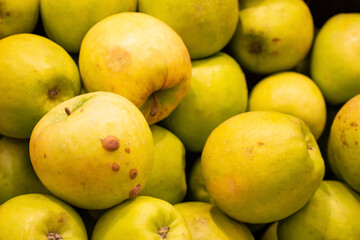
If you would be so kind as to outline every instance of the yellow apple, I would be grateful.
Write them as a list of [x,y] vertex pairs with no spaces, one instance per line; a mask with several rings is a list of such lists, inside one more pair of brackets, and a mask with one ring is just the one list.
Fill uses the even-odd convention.
[[150,129],[144,117],[135,105],[125,98],[117,94],[106,92],[95,92],[77,96],[58,105],[49,111],[37,124],[32,133],[30,141],[30,155],[32,164],[36,173],[44,185],[57,197],[75,206],[87,209],[103,209],[111,207],[127,199],[136,197],[145,186],[150,176],[154,160],[153,149],[153,141]]
[[210,135],[205,145],[201,158],[201,165],[205,186],[218,207],[228,215],[239,221],[250,223],[267,223],[282,219],[294,213],[303,207],[309,200],[319,186],[324,176],[324,163],[316,141],[308,127],[302,120],[287,114],[276,112],[254,111],[237,115],[220,124]]
[[94,0],[63,0],[59,1],[49,0],[40,0],[40,5],[42,22],[47,36],[54,41],[63,47],[69,52],[78,53],[80,49],[81,42],[89,29],[95,24],[106,17],[121,12],[131,12],[136,10],[137,4],[137,0],[104,0],[100,1]]
[[191,73],[191,63],[189,54],[182,40],[175,31],[161,21],[151,16],[141,13],[119,13],[106,18],[95,25],[88,31],[81,45],[79,60],[80,71],[85,88],[87,92],[100,91],[109,91],[122,95],[139,107],[149,124],[153,124],[168,116],[176,107],[185,95],[190,85]]
[[32,34],[16,34],[0,40],[0,78],[1,82],[0,87],[0,126],[0,134],[10,137],[17,138],[29,138],[34,127],[41,117],[47,113],[50,109],[62,102],[79,94],[81,86],[79,72],[75,63],[68,53],[57,44],[46,38]]
[[311,13],[306,3],[302,0],[240,0],[239,22],[234,36],[229,45],[229,49],[231,53],[239,62],[241,66],[250,71],[261,74],[267,74],[290,69],[296,66],[299,62],[305,58],[311,47],[314,34],[314,26]]
[[185,171],[185,148],[181,141],[174,134],[162,127],[154,125],[150,128],[152,133],[154,144],[154,164],[152,172],[147,184],[140,195],[153,197],[161,199],[173,204],[177,203],[182,201],[186,194],[187,190]]

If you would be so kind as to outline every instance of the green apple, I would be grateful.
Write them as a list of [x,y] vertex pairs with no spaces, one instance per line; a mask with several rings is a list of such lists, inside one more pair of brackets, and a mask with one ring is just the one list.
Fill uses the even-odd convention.
[[307,205],[295,214],[278,222],[278,236],[279,240],[304,240],[302,239],[312,240],[325,239],[323,240],[338,239],[360,239],[360,195],[353,191],[352,191],[350,187],[343,183],[335,181],[323,181]]
[[277,232],[278,222],[275,222],[271,224],[264,233],[261,238],[261,240],[278,240]]
[[191,73],[191,63],[189,54],[183,41],[171,28],[161,21],[151,16],[141,13],[119,13],[106,18],[92,27],[86,35],[81,46],[79,58],[80,71],[85,88],[87,92],[100,91],[109,91],[122,95],[139,107],[149,124],[153,124],[168,116],[176,107],[185,95],[190,85]]
[[33,31],[38,21],[39,15],[39,0],[0,0],[0,39],[14,34],[23,33],[29,33]]
[[32,164],[36,173],[44,185],[57,197],[77,207],[88,209],[103,209],[111,207],[129,198],[133,198],[138,195],[149,179],[154,161],[152,135],[148,124],[138,108],[125,98],[117,94],[106,92],[95,92],[77,96],[58,105],[49,111],[36,125],[30,138],[30,155]]
[[159,240],[192,240],[191,235],[184,220],[174,207],[169,203],[163,200],[146,196],[139,196],[134,199],[128,200],[121,204],[111,209],[101,216],[96,225],[91,240],[112,240],[116,239],[139,240],[146,240],[150,239]]
[[252,234],[245,224],[237,222],[226,215],[221,211],[214,205],[209,203],[197,202],[183,202],[175,205],[176,210],[181,214],[185,221],[191,233],[193,240],[230,240],[234,239],[249,240],[255,240]]
[[51,0],[40,0],[42,22],[47,36],[63,47],[69,52],[73,52],[74,53],[79,52],[81,43],[88,30],[95,24],[108,16],[121,12],[136,11],[137,5],[137,0],[105,0],[101,1],[93,0],[76,0],[78,1],[66,0],[57,1]]
[[358,156],[360,153],[359,145],[360,141],[360,133],[359,129],[360,121],[360,95],[356,95],[343,105],[336,115],[332,123],[328,143],[328,162],[331,168],[337,177],[349,184],[352,188],[358,192],[360,192],[360,178],[359,180],[360,162]]
[[191,59],[196,59],[208,57],[221,50],[231,39],[236,29],[238,21],[238,13],[239,9],[238,0],[209,0],[205,1],[191,0],[184,1],[164,0],[139,0],[139,11],[153,16],[167,23],[171,28],[175,30],[184,41],[190,53]]
[[187,190],[185,171],[185,148],[179,138],[169,131],[159,126],[153,125],[151,128],[154,144],[154,164],[152,172],[147,184],[140,195],[155,197],[167,201],[172,204],[174,204],[182,201],[186,194]]
[[320,30],[315,40],[312,52],[310,69],[312,78],[320,88],[328,102],[332,104],[341,104],[347,101],[354,96],[360,93],[360,83],[358,79],[360,78],[360,68],[358,67],[360,63],[360,56],[357,51],[360,47],[360,33],[358,30],[360,27],[360,13],[351,13],[349,14],[338,14],[330,18],[323,26]]
[[210,203],[214,203],[214,202],[211,197],[204,184],[204,182],[201,169],[201,158],[198,158],[193,164],[191,170],[190,169],[190,174],[188,182],[189,188],[189,199],[192,201],[197,201]]
[[0,138],[0,204],[1,204],[14,197],[20,195],[28,193],[38,193],[51,194],[43,185],[38,178],[33,169],[31,163],[29,153],[29,140],[12,139],[7,137]]
[[180,104],[162,123],[167,128],[182,140],[187,149],[191,151],[201,152],[209,135],[214,128],[227,119],[246,110],[248,93],[245,77],[240,67],[236,61],[228,55],[220,52],[209,58],[195,61],[193,61],[192,78],[190,88]]
[[312,80],[304,75],[294,72],[282,72],[267,77],[256,84],[251,93],[249,99],[249,111],[259,111],[263,110],[268,111],[276,111],[286,113],[297,117],[303,120],[309,127],[315,138],[318,139],[321,135],[325,127],[326,119],[326,105],[325,100],[320,90]]
[[302,0],[240,0],[239,22],[234,36],[229,45],[229,49],[231,53],[239,62],[241,66],[250,71],[261,74],[267,74],[290,69],[296,66],[299,62],[305,58],[311,47],[314,34],[314,26],[311,13],[306,3]]
[[66,51],[58,45],[46,38],[32,34],[16,34],[0,40],[0,91],[2,94],[0,96],[0,133],[8,137],[21,138],[29,138],[34,127],[41,117],[47,113],[50,109],[58,104],[79,94],[81,85],[79,72],[75,63]]
[[0,229],[1,233],[0,240],[38,240],[42,239],[47,240],[87,240],[87,233],[83,222],[81,218],[73,208],[54,197],[41,194],[25,194],[11,199],[4,203],[0,208]]
[[319,186],[324,176],[324,163],[316,141],[308,127],[302,120],[287,114],[277,112],[253,111],[236,115],[222,123],[212,132],[207,141],[201,156],[201,165],[205,186],[218,207],[228,215],[236,220],[249,223],[268,223],[284,218],[296,212],[306,204]]

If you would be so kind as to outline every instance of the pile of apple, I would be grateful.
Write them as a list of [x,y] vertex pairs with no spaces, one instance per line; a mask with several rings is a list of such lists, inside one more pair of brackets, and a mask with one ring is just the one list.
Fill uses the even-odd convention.
[[302,0],[92,0],[0,0],[0,136],[0,240],[112,240],[116,239],[139,240],[155,239],[180,240],[246,240],[250,239],[281,240],[360,239],[360,87],[360,13],[335,14],[316,30],[309,6]]

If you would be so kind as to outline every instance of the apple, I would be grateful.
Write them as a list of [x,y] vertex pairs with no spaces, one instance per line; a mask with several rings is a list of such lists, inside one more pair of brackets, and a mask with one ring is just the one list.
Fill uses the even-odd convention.
[[209,203],[197,202],[185,202],[183,203],[179,203],[174,205],[176,209],[181,215],[184,219],[191,233],[193,240],[230,240],[234,239],[249,240],[255,240],[252,234],[245,224],[237,222],[229,217],[227,216],[214,205]]
[[208,57],[220,51],[231,39],[236,29],[238,18],[239,5],[237,0],[225,0],[221,1],[215,0],[200,1],[194,0],[183,1],[163,0],[139,0],[139,11],[153,16],[163,21],[178,33],[185,43],[192,59],[198,59]]
[[302,208],[309,200],[319,186],[324,176],[324,163],[316,141],[308,127],[302,120],[287,114],[277,112],[253,111],[240,114],[229,119],[218,126],[210,135],[205,145],[201,158],[201,165],[205,186],[218,207],[228,215],[236,220],[249,223],[268,223],[287,217]]
[[64,203],[57,198],[41,194],[25,194],[11,199],[4,203],[0,208],[0,222],[1,240],[17,240],[21,239],[32,240],[38,240],[42,239],[51,240],[69,239],[76,240],[87,240],[87,233],[83,221],[76,211],[70,206]]
[[249,111],[259,111],[263,110],[268,111],[276,111],[286,113],[297,117],[303,120],[309,127],[315,138],[319,139],[325,127],[326,119],[326,105],[325,100],[320,90],[312,80],[306,76],[295,72],[284,72],[280,73],[274,74],[263,79],[253,88],[249,98]]
[[81,45],[79,60],[79,67],[86,92],[101,91],[107,91],[119,94],[127,98],[141,110],[149,124],[153,124],[167,117],[176,107],[185,95],[190,85],[191,73],[191,63],[189,54],[182,40],[175,31],[161,21],[151,16],[141,13],[119,13],[106,18],[95,25],[88,31]]
[[23,33],[29,33],[33,31],[38,21],[39,15],[39,0],[1,0],[0,5],[0,39],[14,34]]
[[177,203],[182,201],[186,194],[187,188],[185,172],[185,148],[181,141],[172,133],[164,128],[153,124],[150,128],[152,133],[154,144],[154,165],[150,177],[146,186],[142,191],[140,195],[153,197],[161,199],[173,204]]
[[95,92],[77,96],[58,105],[52,109],[38,122],[33,131],[30,140],[30,155],[32,164],[37,175],[44,185],[57,197],[75,206],[86,209],[103,209],[111,207],[127,199],[136,197],[145,186],[150,176],[154,160],[152,135],[149,127],[144,117],[136,106],[122,96],[108,92]]
[[315,193],[307,205],[295,214],[278,222],[278,236],[279,240],[299,240],[306,239],[310,240],[325,239],[360,239],[360,230],[359,226],[360,222],[360,195],[352,190],[351,188],[344,183],[336,181],[331,181],[327,180],[322,182],[319,188]]
[[244,74],[236,61],[228,55],[220,52],[209,58],[195,61],[192,62],[192,78],[190,87],[186,95],[179,105],[161,124],[168,129],[181,139],[188,150],[197,152],[201,152],[209,135],[214,128],[227,119],[246,110],[247,104],[248,90]]
[[262,234],[261,240],[278,240],[277,232],[278,222],[275,222],[271,224],[266,230],[263,235]]
[[360,178],[359,180],[360,162],[358,156],[360,153],[359,142],[360,144],[360,134],[359,130],[360,120],[360,95],[356,95],[343,105],[336,115],[332,123],[330,133],[328,140],[328,161],[329,165],[337,177],[349,184],[352,188],[358,192],[360,192]]
[[197,201],[210,203],[214,203],[214,202],[206,188],[204,184],[204,182],[201,169],[201,158],[198,158],[193,164],[191,170],[190,169],[190,174],[188,182],[189,188],[189,199],[192,201]]
[[38,178],[33,169],[31,163],[29,153],[29,141],[27,140],[14,139],[6,137],[2,137],[4,138],[0,138],[0,205],[10,199],[19,195],[30,193],[38,193],[51,194],[43,185]]
[[137,4],[137,0],[104,0],[100,2],[96,0],[76,0],[78,1],[66,0],[57,1],[49,0],[40,0],[42,22],[47,36],[54,41],[63,47],[69,52],[77,53],[79,52],[81,43],[88,30],[95,24],[106,17],[121,12],[136,11]]
[[229,44],[229,50],[232,56],[236,58],[242,67],[252,72],[260,74],[267,74],[291,69],[296,66],[299,62],[305,58],[311,47],[314,34],[314,26],[311,13],[306,3],[302,0],[240,0],[239,22],[234,36]]
[[347,101],[351,98],[360,93],[360,84],[358,80],[360,77],[360,70],[358,66],[360,62],[360,55],[356,52],[360,47],[360,33],[358,30],[360,27],[360,13],[351,13],[347,14],[338,14],[327,20],[320,30],[315,40],[312,52],[310,69],[312,78],[320,88],[328,102],[332,104],[341,104]]
[[176,240],[192,240],[191,235],[184,220],[175,208],[169,203],[163,200],[146,196],[139,196],[134,199],[128,200],[115,207],[114,207],[101,216],[97,222],[93,231],[92,240],[111,240],[116,239],[139,240],[157,239]]
[[32,34],[16,34],[0,40],[0,77],[1,81],[0,88],[1,95],[0,96],[0,134],[10,137],[24,139],[29,138],[34,127],[41,117],[47,113],[50,109],[58,104],[79,94],[81,85],[79,72],[75,63],[66,51],[57,44],[46,38]]

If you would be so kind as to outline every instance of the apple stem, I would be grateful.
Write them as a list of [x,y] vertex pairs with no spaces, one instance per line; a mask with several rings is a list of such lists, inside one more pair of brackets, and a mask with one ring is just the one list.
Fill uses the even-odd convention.
[[153,117],[157,114],[158,110],[158,98],[156,94],[154,93],[153,92],[152,97],[154,104],[154,106],[151,112],[150,113],[151,116]]
[[65,107],[65,111],[68,116],[71,114],[71,113],[68,107]]
[[50,240],[59,240],[64,238],[62,237],[58,234],[54,232],[50,232],[49,234],[48,232],[47,239]]
[[158,233],[161,237],[161,239],[166,239],[167,233],[169,232],[170,228],[171,227],[168,227],[164,226],[166,227],[161,227],[159,231],[158,232]]

